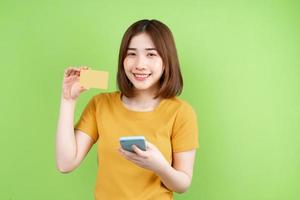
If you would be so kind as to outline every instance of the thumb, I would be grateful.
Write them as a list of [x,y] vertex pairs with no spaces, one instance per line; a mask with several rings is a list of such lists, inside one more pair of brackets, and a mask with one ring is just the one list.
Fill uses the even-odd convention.
[[132,148],[135,153],[140,156],[144,158],[148,157],[146,156],[146,152],[140,149],[135,145],[132,145]]
[[80,92],[83,92],[89,90],[91,88],[86,88],[83,86],[80,87]]

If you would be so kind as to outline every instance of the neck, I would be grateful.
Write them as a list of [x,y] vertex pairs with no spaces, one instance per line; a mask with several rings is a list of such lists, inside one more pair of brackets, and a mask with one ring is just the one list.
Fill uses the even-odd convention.
[[146,91],[141,91],[137,92],[135,97],[129,98],[123,95],[122,98],[122,100],[126,107],[132,110],[139,111],[152,111],[158,105],[161,100],[161,98],[158,98],[154,99],[155,93]]
[[137,93],[136,91],[135,97],[132,98],[133,101],[141,103],[149,101],[151,101],[155,100],[154,97],[155,97],[155,93],[154,92],[146,91],[138,91]]

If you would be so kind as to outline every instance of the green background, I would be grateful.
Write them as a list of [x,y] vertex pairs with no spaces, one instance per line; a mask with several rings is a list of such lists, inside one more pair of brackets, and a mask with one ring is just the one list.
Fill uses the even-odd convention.
[[[55,139],[60,101],[61,85],[64,69],[69,66],[89,65],[94,69],[110,71],[109,92],[116,89],[115,79],[119,46],[124,32],[131,23],[144,18],[161,20],[169,26],[175,37],[185,85],[181,98],[190,102],[198,114],[200,148],[197,155],[192,186],[185,194],[175,195],[175,199],[232,200],[295,200],[300,199],[299,187],[300,183],[300,61],[300,26],[299,1],[252,0],[246,1],[216,1],[212,0],[186,1],[157,0],[147,1],[95,1],[61,1],[57,0],[39,1],[30,0],[26,1],[0,0],[0,14],[1,120],[0,149],[1,154],[0,175],[0,199],[15,200],[54,199],[71,200],[93,199],[93,192],[96,174],[96,150],[95,145],[80,167],[70,174],[60,174],[55,168]],[[75,120],[77,120],[88,100],[94,95],[102,91],[93,89],[81,95],[77,103]]]

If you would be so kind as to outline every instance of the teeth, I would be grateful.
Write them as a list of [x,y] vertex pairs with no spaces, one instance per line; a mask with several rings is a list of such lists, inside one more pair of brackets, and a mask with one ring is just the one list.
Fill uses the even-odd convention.
[[146,78],[151,74],[135,74],[134,73],[135,77],[140,78]]

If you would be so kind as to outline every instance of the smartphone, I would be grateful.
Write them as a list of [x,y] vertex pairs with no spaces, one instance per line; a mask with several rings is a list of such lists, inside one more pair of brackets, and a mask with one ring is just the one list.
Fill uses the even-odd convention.
[[120,144],[123,149],[134,153],[134,152],[131,146],[134,145],[135,145],[140,149],[144,151],[146,151],[146,144],[145,140],[146,141],[144,136],[127,136],[125,137],[120,137],[119,140]]
[[86,88],[94,88],[103,89],[107,89],[108,85],[108,77],[109,73],[105,71],[93,70],[81,70],[80,75],[80,85],[85,87]]

